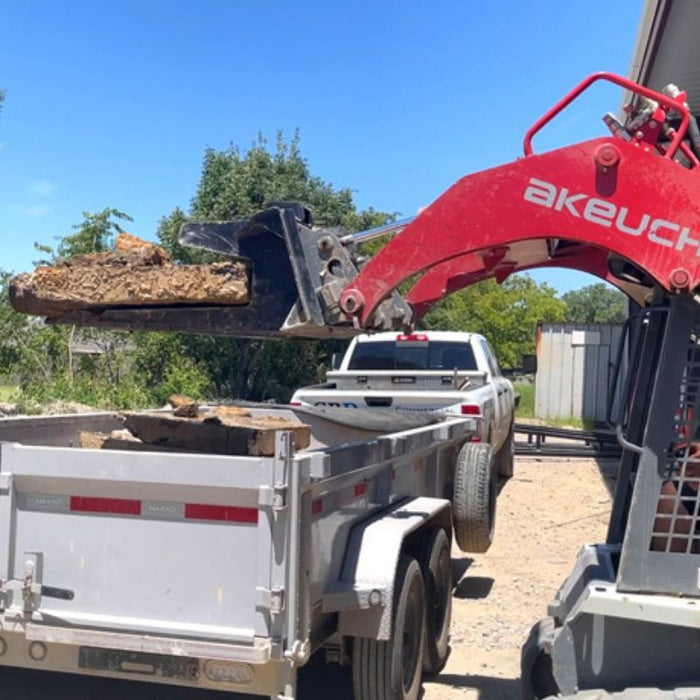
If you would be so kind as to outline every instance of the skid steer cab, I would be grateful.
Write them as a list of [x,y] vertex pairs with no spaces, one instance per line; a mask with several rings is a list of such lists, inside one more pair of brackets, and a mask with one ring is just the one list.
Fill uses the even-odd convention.
[[[464,287],[491,277],[500,282],[515,272],[551,265],[592,273],[625,291],[642,309],[628,324],[631,371],[609,391],[623,410],[614,420],[623,450],[606,544],[584,546],[570,575],[524,648],[522,676],[525,698],[700,698],[700,330],[700,168],[700,130],[686,103],[686,95],[673,85],[659,93],[606,72],[588,77],[529,129],[523,142],[524,156],[514,162],[463,177],[414,219],[353,235],[315,228],[309,212],[299,205],[276,203],[247,221],[185,225],[181,242],[248,260],[252,274],[250,305],[240,308],[105,309],[68,315],[57,321],[109,327],[176,330],[249,336],[296,336],[313,338],[412,328],[433,303]],[[538,131],[596,81],[612,81],[631,96],[623,121],[610,114],[603,118],[611,134],[540,154],[533,153],[532,140]],[[365,263],[357,257],[356,244],[393,231],[400,233]]]

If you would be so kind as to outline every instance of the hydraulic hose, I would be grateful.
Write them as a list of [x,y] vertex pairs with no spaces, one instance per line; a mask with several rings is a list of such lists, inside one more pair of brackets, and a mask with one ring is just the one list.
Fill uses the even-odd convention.
[[691,146],[692,149],[696,157],[700,158],[700,128],[694,115],[691,114],[690,117],[688,129],[688,134]]

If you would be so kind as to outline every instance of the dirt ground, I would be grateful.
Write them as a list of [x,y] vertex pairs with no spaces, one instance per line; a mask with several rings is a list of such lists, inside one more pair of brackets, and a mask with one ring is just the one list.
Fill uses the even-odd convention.
[[571,570],[576,554],[584,542],[604,541],[611,502],[612,477],[615,465],[600,465],[591,459],[535,461],[531,458],[520,458],[516,463],[515,475],[504,487],[498,501],[496,538],[488,553],[467,557],[454,548],[453,555],[458,581],[453,595],[452,652],[445,670],[436,679],[424,682],[424,700],[444,700],[457,697],[472,700],[520,700],[519,676],[520,648],[533,624],[546,614],[546,605]]
[[[520,648],[532,625],[545,614],[547,603],[571,569],[577,552],[583,543],[604,540],[611,499],[610,494],[614,465],[600,465],[592,460],[579,460],[519,458],[516,463],[515,476],[505,484],[499,497],[496,538],[489,552],[482,555],[466,556],[455,548],[453,552],[455,587],[451,641],[452,652],[445,669],[438,677],[424,681],[423,700],[445,700],[456,698],[471,700],[520,700],[519,671]],[[4,697],[21,700],[114,700],[127,697],[131,700],[219,700],[249,697],[216,692],[202,692],[103,679],[73,678],[59,675],[4,670],[1,676]],[[346,670],[326,665],[319,659],[300,672],[299,700],[351,700],[350,678]]]

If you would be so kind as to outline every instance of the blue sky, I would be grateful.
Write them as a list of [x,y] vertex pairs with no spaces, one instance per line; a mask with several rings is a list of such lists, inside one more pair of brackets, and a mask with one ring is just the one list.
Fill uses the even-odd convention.
[[[31,267],[34,241],[49,243],[82,219],[82,212],[115,207],[135,217],[130,232],[152,240],[159,219],[177,206],[187,208],[198,180],[205,147],[248,146],[262,130],[273,143],[278,128],[289,136],[299,127],[302,150],[314,173],[338,187],[352,187],[358,205],[412,215],[465,173],[512,160],[521,153],[522,136],[530,124],[583,77],[600,69],[627,74],[642,4],[641,0],[569,2],[383,1],[349,2],[225,1],[46,0],[3,4],[0,10],[0,86],[6,90],[6,103],[0,115],[0,268],[18,271]],[[534,145],[541,150],[605,133],[599,117],[620,105],[619,92],[599,88],[559,119]],[[563,291],[595,281],[575,273],[549,270],[533,274]]]

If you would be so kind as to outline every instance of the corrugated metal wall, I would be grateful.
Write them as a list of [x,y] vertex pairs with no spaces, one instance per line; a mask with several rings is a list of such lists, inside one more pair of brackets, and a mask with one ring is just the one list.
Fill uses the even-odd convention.
[[[535,393],[535,416],[539,418],[575,418],[592,421],[605,421],[608,391],[622,333],[622,324],[577,324],[543,323],[538,326],[536,347],[537,369]],[[621,370],[623,379],[626,372],[626,352]]]

